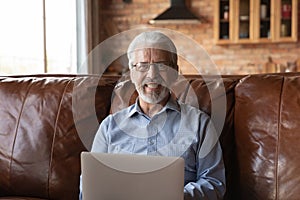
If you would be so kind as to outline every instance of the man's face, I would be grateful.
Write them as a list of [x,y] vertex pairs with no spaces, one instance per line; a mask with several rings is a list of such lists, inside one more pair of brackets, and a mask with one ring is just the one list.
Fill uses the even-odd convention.
[[139,94],[140,98],[144,101],[151,104],[156,104],[161,102],[169,93],[169,88],[172,83],[177,79],[177,71],[171,67],[178,63],[172,64],[171,53],[163,50],[148,48],[149,49],[138,50],[134,52],[134,59],[132,64],[134,65],[131,70],[131,80],[135,85],[136,89]]

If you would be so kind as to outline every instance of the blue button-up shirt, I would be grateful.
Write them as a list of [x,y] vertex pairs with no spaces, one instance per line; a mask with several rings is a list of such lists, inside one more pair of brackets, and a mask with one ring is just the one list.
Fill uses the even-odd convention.
[[184,189],[185,195],[185,199],[200,199],[204,197],[207,199],[221,199],[225,192],[225,173],[221,150],[217,135],[208,115],[198,109],[188,105],[179,103],[175,99],[171,98],[158,114],[156,114],[151,118],[146,115],[142,112],[138,102],[129,107],[109,116],[102,122],[93,142],[92,152],[118,153],[154,155],[167,156],[180,156],[184,158],[185,162],[185,185]]

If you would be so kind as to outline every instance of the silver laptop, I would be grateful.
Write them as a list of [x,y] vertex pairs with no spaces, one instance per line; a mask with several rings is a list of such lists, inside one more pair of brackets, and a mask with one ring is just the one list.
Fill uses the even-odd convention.
[[169,157],[123,154],[116,154],[98,153],[84,152],[81,154],[82,184],[83,200],[183,200],[184,196],[184,159],[177,157]]

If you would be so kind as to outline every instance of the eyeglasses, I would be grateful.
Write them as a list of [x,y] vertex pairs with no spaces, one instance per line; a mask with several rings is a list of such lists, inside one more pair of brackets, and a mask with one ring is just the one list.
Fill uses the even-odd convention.
[[160,71],[167,71],[170,66],[171,66],[170,63],[166,63],[160,62],[162,63],[138,63],[134,65],[131,66],[134,67],[137,71],[144,72],[148,71],[151,65],[153,66]]

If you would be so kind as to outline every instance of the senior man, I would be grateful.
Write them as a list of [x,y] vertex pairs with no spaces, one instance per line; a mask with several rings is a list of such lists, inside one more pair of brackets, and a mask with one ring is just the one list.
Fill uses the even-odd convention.
[[176,98],[172,93],[170,89],[172,85],[176,80],[178,76],[177,51],[173,41],[167,36],[161,32],[157,31],[150,31],[141,33],[133,39],[128,48],[127,54],[129,62],[130,76],[132,82],[138,94],[135,104],[110,115],[102,121],[94,139],[91,152],[119,153],[124,152],[151,155],[176,156],[180,156],[184,158],[185,162],[185,174],[184,199],[222,199],[225,192],[225,172],[220,144],[215,130],[208,115],[202,111],[189,105],[178,102]]

